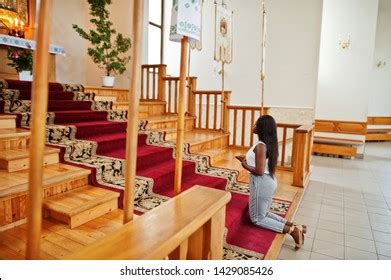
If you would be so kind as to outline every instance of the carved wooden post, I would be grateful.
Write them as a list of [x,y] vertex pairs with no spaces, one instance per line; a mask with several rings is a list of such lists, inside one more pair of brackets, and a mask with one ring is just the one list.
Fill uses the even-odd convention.
[[188,109],[187,109],[190,116],[195,116],[195,98],[193,92],[194,91],[196,90],[197,78],[198,77],[189,77],[188,80],[189,78],[188,86],[189,84],[188,91]]
[[223,125],[223,131],[226,133],[230,132],[229,131],[229,112],[228,107],[230,104],[230,98],[231,92],[227,91],[229,92],[226,91],[224,95],[223,106],[222,108],[223,112],[223,121],[222,119]]
[[34,79],[32,85],[32,110],[30,151],[29,167],[29,189],[27,207],[28,216],[26,259],[39,259],[40,244],[42,220],[42,198],[44,149],[45,145],[46,129],[46,121],[48,98],[48,85],[49,45],[52,0],[40,0],[39,17],[37,35],[37,47],[34,56],[34,62],[33,71]]
[[312,142],[312,135],[313,125],[303,126],[295,129],[293,139],[292,163],[293,169],[293,185],[299,187],[305,187],[308,181],[310,173],[311,150]]
[[165,84],[164,77],[166,77],[166,65],[162,64],[161,63],[158,67],[158,100],[163,102],[166,101],[166,88]]

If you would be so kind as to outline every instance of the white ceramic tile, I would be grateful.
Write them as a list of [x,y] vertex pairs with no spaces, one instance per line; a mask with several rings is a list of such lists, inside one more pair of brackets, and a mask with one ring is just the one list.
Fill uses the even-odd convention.
[[378,242],[386,243],[391,245],[391,233],[386,233],[378,231],[373,231],[373,236],[375,241]]
[[378,258],[377,254],[352,248],[348,247],[345,247],[345,259],[348,260],[377,260]]
[[321,229],[328,230],[334,232],[340,233],[344,233],[344,224],[340,223],[333,222],[325,220],[319,219],[317,227],[319,228],[317,229]]
[[344,234],[318,228],[316,231],[315,235],[315,239],[329,242],[334,243],[340,245],[344,245]]
[[348,235],[354,236],[366,239],[373,240],[372,230],[368,228],[359,227],[351,225],[345,225],[345,234]]
[[382,243],[380,242],[376,242],[376,246],[378,254],[381,255],[389,257],[391,257],[391,245],[389,244]]
[[326,255],[315,253],[317,252],[312,252],[310,256],[310,260],[340,260],[337,258],[331,257]]
[[374,241],[357,237],[348,235],[345,235],[345,246],[361,250],[373,253],[376,253],[376,249]]
[[387,233],[391,233],[391,225],[387,224],[379,223],[375,222],[371,222],[371,226],[374,231],[378,231]]
[[278,257],[278,259],[283,260],[309,260],[310,256],[310,252],[301,249],[296,251],[293,249],[284,245],[282,248]]
[[324,255],[340,259],[344,259],[344,246],[339,245],[329,242],[318,240],[314,240],[313,248],[313,252]]
[[340,223],[344,223],[344,216],[342,215],[338,215],[326,213],[321,213],[319,217],[321,219],[328,221]]

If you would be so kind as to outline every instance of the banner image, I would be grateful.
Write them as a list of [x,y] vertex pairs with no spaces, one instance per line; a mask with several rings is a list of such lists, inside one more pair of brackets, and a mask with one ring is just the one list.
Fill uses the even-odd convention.
[[228,63],[228,64],[232,62],[233,44],[233,12],[220,5],[216,5],[215,12],[215,41],[214,60],[221,62]]
[[191,40],[199,41],[201,38],[201,0],[174,0],[173,3],[171,19],[170,36],[170,40],[179,42],[183,36],[187,36]]

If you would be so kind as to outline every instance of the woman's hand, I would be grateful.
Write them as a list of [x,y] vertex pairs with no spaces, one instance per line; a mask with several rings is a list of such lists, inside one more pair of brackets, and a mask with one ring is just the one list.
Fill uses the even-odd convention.
[[244,162],[242,161],[245,160],[245,156],[243,155],[239,155],[234,157],[239,160],[240,162]]

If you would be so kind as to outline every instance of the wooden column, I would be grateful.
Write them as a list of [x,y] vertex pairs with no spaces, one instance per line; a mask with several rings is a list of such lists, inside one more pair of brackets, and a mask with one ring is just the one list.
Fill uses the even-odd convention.
[[128,98],[129,102],[127,131],[126,152],[125,188],[124,199],[124,215],[123,220],[124,224],[132,220],[133,219],[135,178],[136,174],[137,154],[139,114],[139,95],[141,87],[141,75],[140,71],[141,67],[141,53],[142,31],[143,9],[143,0],[133,0],[133,20],[132,24],[133,28],[133,44],[131,56],[133,60],[130,79],[131,83]]
[[174,190],[175,194],[179,194],[181,192],[182,170],[182,158],[183,154],[184,134],[184,127],[185,111],[184,96],[186,88],[186,78],[187,58],[186,60],[188,45],[188,38],[184,36],[181,41],[181,53],[180,76],[179,94],[178,107],[178,119],[177,130],[176,153],[176,162],[175,173]]
[[29,175],[29,189],[27,205],[28,219],[26,259],[39,259],[42,218],[42,197],[43,175],[43,162],[46,133],[46,121],[48,97],[48,88],[49,42],[51,15],[51,0],[41,0],[39,12],[39,17],[37,35],[37,46],[34,55],[34,61],[33,72],[34,80],[32,84],[32,112],[31,129]]

